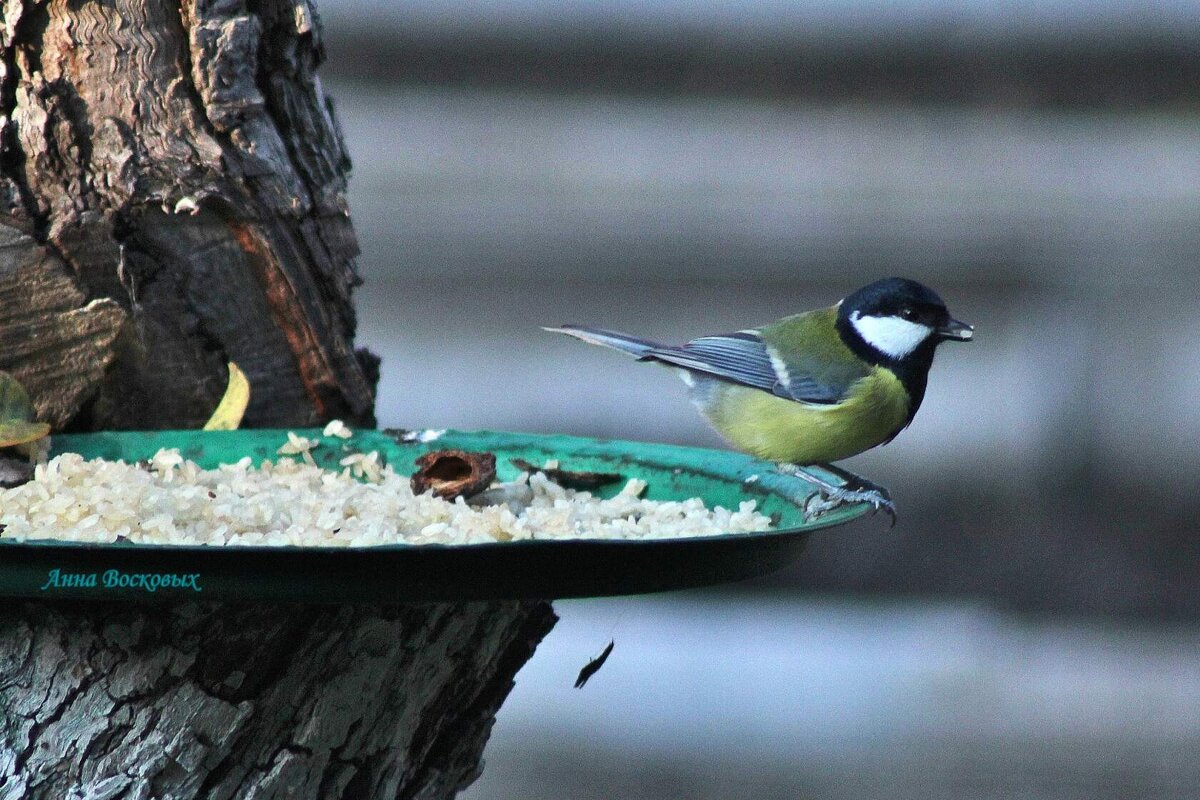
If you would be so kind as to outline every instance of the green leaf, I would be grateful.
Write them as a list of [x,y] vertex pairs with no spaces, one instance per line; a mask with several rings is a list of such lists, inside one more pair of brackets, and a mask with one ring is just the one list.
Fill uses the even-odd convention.
[[11,447],[35,442],[47,436],[51,430],[50,425],[43,422],[12,421],[0,423],[0,448]]
[[35,421],[35,411],[23,386],[9,373],[0,371],[0,448],[9,447],[31,443],[43,438],[49,434],[51,429],[47,423]]
[[9,373],[0,371],[0,424],[13,421],[27,422],[33,420],[35,416],[34,410],[24,387],[13,377]]

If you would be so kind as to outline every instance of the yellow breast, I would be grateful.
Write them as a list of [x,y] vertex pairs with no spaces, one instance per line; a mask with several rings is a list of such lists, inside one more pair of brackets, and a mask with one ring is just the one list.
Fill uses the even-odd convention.
[[842,402],[829,405],[803,404],[781,398],[760,390],[734,384],[724,384],[715,402],[703,410],[714,428],[736,448],[768,460],[804,465],[837,461],[879,445],[897,432],[906,421],[908,410],[908,395],[895,375],[883,367],[875,367],[870,374],[853,385]]

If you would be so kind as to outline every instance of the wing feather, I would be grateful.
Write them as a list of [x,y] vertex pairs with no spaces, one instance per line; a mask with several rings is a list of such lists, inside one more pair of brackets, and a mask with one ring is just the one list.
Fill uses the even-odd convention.
[[799,402],[817,404],[831,404],[839,402],[844,395],[846,387],[825,385],[813,376],[791,368],[752,330],[736,333],[698,338],[680,347],[659,346],[647,351],[642,358],[653,359],[769,392],[781,397]]

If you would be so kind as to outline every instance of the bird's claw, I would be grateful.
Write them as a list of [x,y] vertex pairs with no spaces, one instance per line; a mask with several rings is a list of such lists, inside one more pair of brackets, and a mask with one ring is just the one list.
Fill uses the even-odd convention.
[[852,503],[867,503],[871,505],[874,513],[882,511],[890,517],[890,527],[895,527],[897,516],[895,505],[886,489],[880,487],[864,486],[859,488],[836,487],[830,490],[822,489],[812,495],[806,504],[804,511],[805,517],[809,519],[825,514],[840,506]]
[[845,482],[840,486],[833,485],[795,464],[781,463],[777,465],[780,472],[802,479],[814,485],[818,490],[807,499],[803,512],[807,521],[826,513],[840,506],[852,503],[867,503],[871,505],[874,513],[882,511],[889,515],[891,522],[890,527],[894,527],[897,520],[895,505],[887,489],[843,472],[829,465],[824,465],[826,469],[842,475]]

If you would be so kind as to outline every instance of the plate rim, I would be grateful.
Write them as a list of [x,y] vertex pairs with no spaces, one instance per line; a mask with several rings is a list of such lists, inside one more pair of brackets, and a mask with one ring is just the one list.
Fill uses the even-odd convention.
[[[875,508],[862,501],[844,504],[802,525],[772,529],[691,536],[632,538],[561,537],[541,539],[524,539],[505,542],[345,545],[180,544],[129,542],[97,542],[50,538],[0,539],[0,548],[28,547],[122,553],[137,552],[205,555],[223,552],[243,554],[292,553],[402,553],[416,550],[433,551],[524,549],[584,542],[610,547],[642,547],[678,543],[740,541],[799,535],[839,527],[873,515]],[[803,479],[776,471],[774,464],[736,451],[659,442],[514,431],[443,429],[435,440],[404,442],[396,436],[424,429],[355,429],[353,437],[342,441],[348,443],[359,437],[382,437],[395,446],[434,451],[442,438],[506,437],[516,440],[551,440],[564,441],[601,448],[649,447],[682,454],[715,454],[725,459],[744,459],[743,470],[759,466],[772,472],[771,484],[782,482],[806,485]],[[301,436],[321,436],[323,428],[250,428],[231,431],[168,430],[104,431],[56,435],[58,442],[67,444],[88,437],[162,436],[265,437],[277,434],[285,442],[289,431]],[[785,492],[781,486],[759,482],[757,492],[747,492],[747,500],[758,499],[752,495],[767,493],[799,507],[798,495]],[[689,471],[732,484],[739,482],[733,471],[711,471],[689,466]],[[52,456],[75,451],[53,444]],[[817,466],[804,469],[815,469],[835,479],[839,477]],[[656,469],[670,469],[669,465],[656,463]]]

